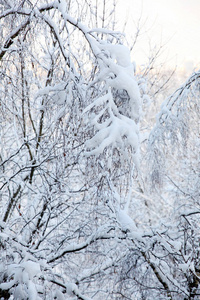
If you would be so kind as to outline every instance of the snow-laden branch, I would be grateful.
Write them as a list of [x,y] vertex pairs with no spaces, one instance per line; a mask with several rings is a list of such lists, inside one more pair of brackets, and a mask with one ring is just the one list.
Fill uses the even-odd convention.
[[87,240],[81,243],[73,243],[69,245],[63,250],[59,253],[58,254],[53,256],[48,259],[48,263],[51,263],[57,260],[62,257],[66,254],[69,253],[76,252],[80,251],[84,249],[96,241],[100,239],[107,239],[109,238],[107,234],[108,232],[109,234],[110,230],[114,229],[113,226],[109,225],[102,225],[102,226],[98,228],[98,230],[89,237],[88,236]]
[[101,272],[103,272],[112,267],[115,267],[118,263],[120,261],[126,256],[128,251],[123,252],[123,250],[120,256],[119,254],[117,258],[115,257],[106,259],[102,264],[99,264],[94,267],[93,268],[84,270],[81,274],[80,273],[76,279],[77,284],[78,283],[85,280],[86,279],[90,278],[100,273]]
[[[49,278],[48,279],[49,281],[65,289],[66,289],[68,295],[70,296],[74,295],[78,297],[78,299],[83,300],[92,300],[92,299],[82,294],[79,289],[77,285],[73,283],[69,283],[65,284],[55,279]],[[58,290],[56,292],[55,290],[54,296],[58,299],[64,300],[65,299],[63,294]]]
[[13,43],[13,41],[19,34],[21,32],[25,29],[28,24],[30,24],[30,19],[29,17],[24,21],[11,32],[6,39],[6,40],[0,50],[0,61],[1,61],[3,57],[9,48]]
[[[139,88],[134,76],[134,71],[130,59],[130,52],[125,46],[109,44],[105,42],[97,45],[101,51],[100,59],[99,63],[100,71],[98,75],[98,81],[105,81],[106,94],[94,100],[84,111],[84,114],[95,110],[95,115],[91,120],[91,117],[89,126],[93,127],[95,131],[95,135],[86,142],[86,156],[94,155],[99,156],[106,148],[110,147],[122,149],[131,147],[131,155],[137,168],[139,167],[139,123],[141,111],[141,101]],[[123,91],[127,94],[126,99],[122,99],[120,105],[125,108],[118,107],[115,98],[114,91]]]
[[161,112],[158,114],[157,119],[157,123],[164,124],[169,117],[170,117],[172,113],[172,109],[174,108],[175,104],[176,106],[181,105],[181,101],[182,101],[185,93],[186,96],[190,89],[192,84],[196,81],[200,80],[200,70],[197,72],[196,72],[190,76],[188,80],[180,87],[169,97],[165,100],[161,107]]
[[[136,125],[134,121],[118,113],[118,111],[113,99],[111,91],[109,91],[105,96],[101,97],[95,101],[88,107],[86,108],[85,112],[86,112],[95,106],[98,106],[104,104],[102,109],[94,118],[91,122],[98,131],[95,136],[86,142],[86,147],[93,150],[86,152],[86,155],[98,155],[103,152],[104,149],[109,146],[115,144],[122,146],[123,142],[122,140],[125,136],[127,139],[127,144],[131,146],[136,153],[138,149],[138,130]],[[109,114],[109,118],[104,122],[100,123],[99,121],[102,116],[107,109]]]
[[[149,135],[148,142],[148,158],[149,164],[148,164],[151,181],[155,184],[161,186],[163,183],[164,175],[166,171],[167,156],[170,155],[174,156],[174,151],[182,152],[180,151],[186,151],[187,145],[191,148],[193,144],[198,143],[193,136],[195,133],[194,123],[196,118],[199,119],[197,107],[199,106],[199,91],[200,71],[195,73],[179,88],[169,97],[165,100],[161,106],[161,111],[157,114],[156,123]],[[170,182],[180,190],[182,188],[176,184],[176,180],[171,179],[167,174],[167,177]],[[190,142],[191,146],[189,146]]]

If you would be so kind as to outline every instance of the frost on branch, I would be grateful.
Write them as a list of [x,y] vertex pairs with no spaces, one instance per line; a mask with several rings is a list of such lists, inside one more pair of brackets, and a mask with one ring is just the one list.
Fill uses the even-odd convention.
[[125,46],[103,43],[98,46],[100,50],[99,59],[99,64],[100,70],[98,76],[98,81],[104,84],[103,96],[96,98],[84,111],[84,113],[91,112],[93,113],[89,121],[89,126],[92,126],[94,130],[94,136],[86,142],[87,155],[100,155],[107,147],[122,149],[131,149],[135,164],[138,165],[139,155],[139,123],[141,111],[141,100],[139,88],[134,76],[134,70],[130,60],[130,55],[129,50]]

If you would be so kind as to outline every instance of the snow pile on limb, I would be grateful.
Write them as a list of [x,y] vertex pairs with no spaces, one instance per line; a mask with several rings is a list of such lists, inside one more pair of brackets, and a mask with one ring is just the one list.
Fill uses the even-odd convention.
[[38,277],[41,275],[41,271],[39,263],[29,260],[27,261],[23,261],[22,263],[18,264],[13,263],[13,264],[8,265],[7,269],[5,273],[7,278],[7,281],[0,284],[0,289],[3,290],[10,291],[10,293],[14,295],[14,299],[25,299],[27,298],[31,300],[37,300],[41,299],[38,294],[38,291],[42,291],[42,287],[37,284]]
[[98,61],[100,69],[98,76],[98,82],[104,82],[105,86],[101,96],[95,99],[84,111],[84,113],[93,112],[92,117],[89,121],[94,129],[95,135],[90,139],[86,143],[87,152],[86,153],[87,156],[94,155],[98,156],[108,147],[121,149],[130,148],[133,155],[135,164],[138,165],[139,149],[139,123],[141,111],[141,100],[139,87],[134,76],[134,69],[130,59],[130,53],[127,47],[120,45],[114,45],[106,43],[98,45],[100,52],[98,55]]
[[117,219],[121,228],[121,229],[123,232],[130,233],[130,238],[135,239],[139,240],[137,241],[142,241],[142,234],[138,229],[135,224],[134,220],[130,217],[126,211],[127,210],[121,209],[120,208],[117,214]]

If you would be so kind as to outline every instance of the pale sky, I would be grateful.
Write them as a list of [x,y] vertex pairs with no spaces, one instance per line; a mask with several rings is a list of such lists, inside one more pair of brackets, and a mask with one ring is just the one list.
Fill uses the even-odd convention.
[[135,29],[132,21],[137,22],[141,15],[141,24],[144,24],[141,30],[142,34],[139,38],[135,51],[135,55],[134,59],[138,64],[142,64],[149,51],[149,40],[152,48],[154,45],[165,44],[164,51],[161,60],[166,60],[170,67],[171,66],[177,65],[179,69],[186,69],[186,71],[191,71],[195,68],[200,68],[200,0],[117,0],[119,1],[117,6],[119,10],[119,14],[121,22],[128,19],[128,23],[126,31],[126,35],[134,35]]

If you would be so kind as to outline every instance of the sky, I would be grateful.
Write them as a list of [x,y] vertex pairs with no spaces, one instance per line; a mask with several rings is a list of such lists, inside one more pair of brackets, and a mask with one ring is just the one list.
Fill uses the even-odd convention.
[[146,59],[149,54],[149,43],[153,49],[156,46],[163,45],[163,53],[159,61],[166,61],[166,65],[173,68],[175,65],[180,70],[185,70],[186,72],[190,72],[196,69],[200,68],[200,0],[118,0],[118,12],[120,20],[123,24],[124,20],[128,20],[127,26],[125,32],[129,39],[135,32],[135,24],[140,18],[141,30],[141,34],[138,39],[135,49],[134,58],[137,64],[142,64]]

